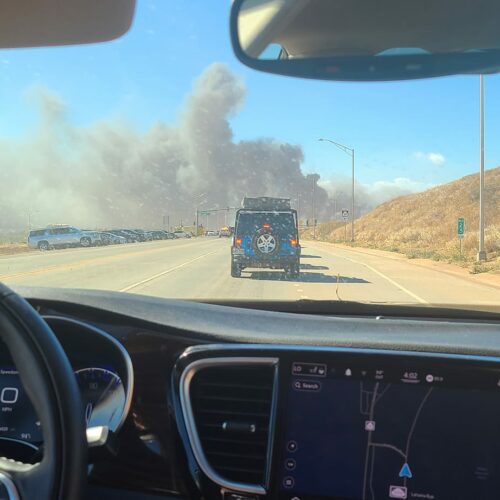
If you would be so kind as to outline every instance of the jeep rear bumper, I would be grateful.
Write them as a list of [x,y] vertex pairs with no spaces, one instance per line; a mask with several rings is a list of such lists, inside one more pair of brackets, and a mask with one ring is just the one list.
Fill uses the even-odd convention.
[[247,267],[260,268],[269,268],[282,269],[299,263],[299,255],[278,256],[266,259],[267,258],[260,258],[241,255],[232,255],[232,261],[243,268]]

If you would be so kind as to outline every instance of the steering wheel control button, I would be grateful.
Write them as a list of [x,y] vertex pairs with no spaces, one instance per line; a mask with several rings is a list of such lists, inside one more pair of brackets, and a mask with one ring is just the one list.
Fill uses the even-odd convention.
[[285,462],[285,468],[290,471],[294,470],[296,467],[296,461],[292,458],[287,458]]
[[287,449],[288,451],[293,453],[294,452],[298,449],[298,445],[297,442],[292,440],[287,443]]
[[283,479],[283,484],[284,488],[289,489],[293,488],[295,484],[295,481],[293,477],[289,476],[288,476]]

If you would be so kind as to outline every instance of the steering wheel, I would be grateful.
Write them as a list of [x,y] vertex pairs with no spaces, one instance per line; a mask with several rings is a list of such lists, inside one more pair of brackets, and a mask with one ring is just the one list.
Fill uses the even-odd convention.
[[8,349],[18,372],[22,385],[33,405],[41,424],[43,439],[43,457],[39,463],[27,464],[4,457],[0,457],[0,498],[6,498],[10,500],[81,500],[86,480],[87,458],[86,428],[80,394],[72,368],[62,348],[53,332],[35,310],[22,298],[0,282],[0,340]]

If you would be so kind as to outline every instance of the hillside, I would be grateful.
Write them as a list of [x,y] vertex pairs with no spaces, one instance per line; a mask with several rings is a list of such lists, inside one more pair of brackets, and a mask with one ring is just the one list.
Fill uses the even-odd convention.
[[[479,216],[479,174],[474,174],[420,193],[400,197],[382,204],[355,222],[356,244],[369,247],[406,253],[410,257],[426,257],[440,259],[460,260],[459,243],[456,233],[457,218],[465,217],[465,236],[463,240],[463,260],[472,262],[477,252]],[[485,172],[485,183],[486,201],[485,210],[486,224],[485,241],[489,259],[494,262],[489,267],[496,267],[495,262],[500,266],[500,167]],[[344,228],[335,228],[336,223],[325,223],[318,228],[317,233],[321,240],[335,242],[344,242]]]

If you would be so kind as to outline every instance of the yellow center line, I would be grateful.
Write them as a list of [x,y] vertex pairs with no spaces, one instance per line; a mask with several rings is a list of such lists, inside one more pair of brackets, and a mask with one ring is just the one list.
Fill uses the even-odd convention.
[[167,250],[184,248],[192,245],[192,243],[182,245],[157,248],[130,252],[124,254],[88,259],[84,259],[70,263],[46,267],[44,268],[4,275],[0,275],[0,281],[1,281],[54,272],[62,272],[85,267],[92,265],[99,265],[117,261],[124,260],[138,256],[142,256],[155,253],[159,253]]

